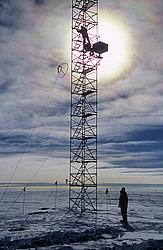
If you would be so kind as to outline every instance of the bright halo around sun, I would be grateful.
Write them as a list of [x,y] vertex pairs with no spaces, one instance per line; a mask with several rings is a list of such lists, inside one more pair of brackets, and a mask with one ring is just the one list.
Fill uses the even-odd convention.
[[109,80],[110,83],[115,80],[120,78],[125,75],[124,74],[130,70],[132,66],[132,61],[133,57],[131,52],[132,44],[132,40],[130,34],[129,28],[120,20],[117,19],[119,18],[111,14],[110,18],[107,14],[102,14],[99,23],[99,29],[100,41],[104,42],[108,44],[108,52],[104,53],[102,56],[103,58],[100,63],[99,69],[99,73],[100,79]]

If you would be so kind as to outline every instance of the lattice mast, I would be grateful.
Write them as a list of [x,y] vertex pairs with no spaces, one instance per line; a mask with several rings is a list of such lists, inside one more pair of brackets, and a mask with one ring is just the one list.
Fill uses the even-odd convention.
[[107,51],[107,44],[98,41],[98,0],[72,0],[72,39],[71,62],[71,110],[70,145],[70,169],[69,192],[69,208],[76,212],[82,213],[86,211],[97,211],[97,68],[103,52]]

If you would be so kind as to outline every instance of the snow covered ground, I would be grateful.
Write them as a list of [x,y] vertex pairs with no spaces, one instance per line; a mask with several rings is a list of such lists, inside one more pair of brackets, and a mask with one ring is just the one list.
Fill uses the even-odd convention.
[[[99,211],[97,216],[90,214],[86,214],[82,217],[76,217],[73,213],[68,211],[68,189],[65,187],[58,187],[57,198],[55,201],[55,187],[27,187],[24,197],[23,187],[14,187],[8,189],[0,203],[0,249],[46,249],[146,249],[163,249],[163,186],[152,186],[130,185],[126,186],[129,198],[128,220],[132,228],[124,228],[119,222],[121,218],[118,203],[120,185],[112,185],[109,189],[109,196],[107,201],[105,191],[107,186],[98,188],[98,207]],[[0,187],[0,198],[4,191],[4,188]],[[23,208],[23,199],[26,201]],[[150,241],[151,239],[159,241]]]

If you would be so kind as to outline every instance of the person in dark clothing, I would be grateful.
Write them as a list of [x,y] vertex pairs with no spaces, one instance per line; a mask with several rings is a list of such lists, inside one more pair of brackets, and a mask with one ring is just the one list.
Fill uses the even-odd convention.
[[128,200],[128,196],[126,192],[124,186],[120,191],[119,204],[120,209],[121,207],[121,212],[122,218],[121,222],[125,224],[128,224],[127,220],[127,216]]

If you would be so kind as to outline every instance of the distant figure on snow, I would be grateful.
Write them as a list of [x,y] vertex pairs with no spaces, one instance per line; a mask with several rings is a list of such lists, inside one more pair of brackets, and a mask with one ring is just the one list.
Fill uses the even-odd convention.
[[128,224],[127,220],[127,216],[128,200],[128,196],[126,192],[124,187],[120,190],[119,205],[119,206],[121,209],[122,220],[119,222],[125,223],[123,224]]

